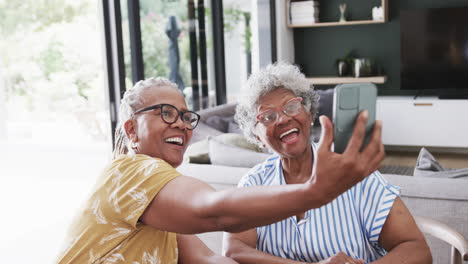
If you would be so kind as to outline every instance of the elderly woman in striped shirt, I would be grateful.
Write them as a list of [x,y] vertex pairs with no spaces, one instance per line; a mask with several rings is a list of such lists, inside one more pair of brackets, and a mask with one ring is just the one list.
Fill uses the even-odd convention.
[[[238,233],[225,233],[225,254],[240,263],[350,263],[431,263],[431,255],[424,238],[407,208],[399,197],[399,188],[388,183],[378,171],[373,171],[371,175],[326,205],[316,209],[308,210],[273,224]],[[247,83],[246,92],[237,108],[236,118],[244,133],[251,141],[268,147],[276,153],[263,163],[254,167],[239,183],[240,187],[296,184],[314,180],[312,176],[322,149],[309,140],[311,125],[318,108],[318,98],[304,76],[297,67],[282,63],[269,66],[250,77]],[[365,155],[366,149],[349,157],[350,162],[360,162],[359,155]],[[327,144],[330,148],[332,139],[322,139],[320,144]],[[324,116],[320,118],[322,126],[330,122]],[[349,145],[343,156],[349,155],[353,147]],[[360,119],[367,114],[361,112]],[[334,169],[346,169],[338,166]],[[290,207],[297,206],[291,203]]]

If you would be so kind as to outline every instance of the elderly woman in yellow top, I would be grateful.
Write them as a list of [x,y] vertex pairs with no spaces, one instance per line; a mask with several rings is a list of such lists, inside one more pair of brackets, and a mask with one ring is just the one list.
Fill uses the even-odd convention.
[[[165,264],[188,263],[235,263],[233,260],[214,254],[193,234],[221,230],[236,232],[273,223],[312,208],[317,208],[327,203],[358,182],[378,167],[384,156],[380,138],[381,127],[377,125],[371,142],[363,152],[359,152],[365,126],[365,116],[361,116],[348,153],[341,156],[330,152],[332,123],[327,119],[323,120],[325,135],[322,146],[318,149],[317,166],[310,181],[278,187],[259,187],[216,191],[205,183],[190,177],[183,176],[174,169],[181,164],[186,149],[199,120],[199,115],[187,109],[184,97],[175,84],[160,78],[152,78],[138,83],[124,94],[120,107],[120,120],[116,134],[116,156],[101,175],[88,199],[72,224],[64,251],[59,258],[59,263],[160,263]],[[360,162],[349,162],[356,159]]]
[[[400,189],[386,182],[378,171],[368,171],[369,176],[324,206],[304,211],[281,221],[239,233],[227,234],[227,255],[240,263],[329,263],[394,263],[419,264],[431,262],[431,256],[422,234],[418,229],[410,213],[398,196]],[[239,186],[274,186],[286,186],[304,183],[314,179],[313,171],[319,167],[322,149],[309,140],[311,124],[317,112],[318,104],[317,96],[304,76],[297,67],[286,64],[271,65],[249,77],[245,93],[236,110],[236,117],[245,135],[252,141],[267,146],[276,153],[264,162],[255,167],[241,179]],[[351,155],[348,165],[353,164],[364,167],[366,161]],[[332,170],[347,169],[338,163]],[[352,149],[349,145],[343,155],[347,156]],[[296,207],[294,203],[287,207]]]

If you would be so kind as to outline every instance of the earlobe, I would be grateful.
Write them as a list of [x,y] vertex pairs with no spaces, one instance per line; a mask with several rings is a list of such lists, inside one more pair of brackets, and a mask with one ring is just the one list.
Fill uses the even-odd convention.
[[261,147],[264,148],[266,148],[266,146],[260,138],[259,136],[255,135],[256,140],[261,143]]

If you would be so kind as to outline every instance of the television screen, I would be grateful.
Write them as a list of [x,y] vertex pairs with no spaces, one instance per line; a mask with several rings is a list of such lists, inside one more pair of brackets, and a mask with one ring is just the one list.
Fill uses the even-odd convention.
[[414,90],[427,89],[433,89],[433,92],[440,94],[447,93],[447,94],[460,92],[464,93],[468,92],[468,7],[457,7],[455,8],[439,8],[412,10],[405,10],[400,13],[401,55],[401,89],[410,89]]

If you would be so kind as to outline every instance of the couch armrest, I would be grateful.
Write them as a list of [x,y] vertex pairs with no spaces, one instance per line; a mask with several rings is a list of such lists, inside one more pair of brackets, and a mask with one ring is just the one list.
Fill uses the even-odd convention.
[[455,200],[468,201],[468,179],[450,179],[442,178],[420,177],[389,174],[382,174],[391,184],[402,187],[402,195],[409,197],[415,197],[431,199],[442,199]]

